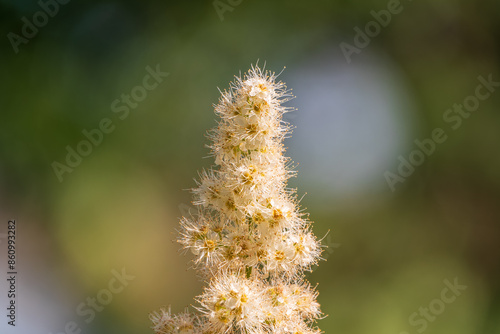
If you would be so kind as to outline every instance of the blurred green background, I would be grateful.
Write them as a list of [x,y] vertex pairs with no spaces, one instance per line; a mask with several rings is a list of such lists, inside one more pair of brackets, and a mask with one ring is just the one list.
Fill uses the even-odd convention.
[[[179,217],[189,210],[196,172],[211,165],[204,133],[216,124],[212,106],[234,76],[256,62],[277,73],[286,67],[280,77],[297,97],[286,105],[297,109],[284,117],[297,128],[286,142],[287,154],[297,163],[298,177],[291,181],[314,223],[314,232],[329,246],[319,267],[307,277],[318,286],[320,304],[327,317],[317,324],[327,333],[359,334],[448,333],[463,334],[500,333],[500,92],[492,92],[455,130],[442,118],[448,109],[474,94],[480,76],[500,82],[500,2],[490,1],[404,1],[386,26],[371,32],[370,43],[351,55],[349,63],[340,48],[341,43],[355,44],[356,28],[362,29],[392,1],[227,1],[205,1],[74,1],[58,5],[58,11],[21,43],[25,16],[30,23],[42,8],[36,1],[0,1],[2,39],[0,57],[0,136],[0,255],[2,273],[6,272],[5,230],[9,218],[18,222],[18,326],[10,328],[2,314],[1,333],[62,333],[72,320],[83,333],[151,333],[148,313],[170,303],[174,312],[184,310],[203,287],[174,240]],[[442,128],[448,137],[410,175],[390,188],[384,173],[397,173],[401,157],[407,159],[417,147],[414,141],[428,139],[435,128]],[[65,165],[67,146],[74,148],[107,117],[114,127],[71,172],[63,172],[61,183],[54,170],[54,161]],[[106,288],[113,276],[112,271],[124,269],[135,278],[90,320],[76,312],[77,307]],[[111,103],[141,86],[148,67],[170,73],[127,114],[113,112]],[[441,290],[456,279],[467,287],[452,303],[440,305]],[[0,299],[5,307],[7,284],[2,278]],[[420,312],[431,305],[431,316],[426,319]]]

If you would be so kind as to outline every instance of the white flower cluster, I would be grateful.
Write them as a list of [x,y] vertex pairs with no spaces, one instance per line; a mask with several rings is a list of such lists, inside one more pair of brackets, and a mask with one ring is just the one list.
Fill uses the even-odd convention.
[[215,111],[221,119],[217,127],[209,133],[211,151],[215,159],[216,167],[202,173],[194,191],[198,214],[194,217],[182,217],[179,243],[195,255],[194,263],[208,283],[203,294],[197,298],[202,315],[198,317],[184,313],[174,316],[164,310],[151,316],[156,334],[185,333],[244,333],[249,334],[272,333],[320,333],[319,329],[313,327],[313,323],[320,315],[319,305],[316,301],[317,293],[304,279],[303,272],[310,269],[320,258],[321,246],[311,231],[310,223],[300,210],[294,189],[287,188],[287,180],[295,174],[290,169],[290,160],[284,156],[283,140],[291,128],[281,119],[287,109],[281,105],[290,97],[284,83],[276,81],[275,73],[264,72],[255,65],[243,78],[237,77],[228,91],[223,92]]

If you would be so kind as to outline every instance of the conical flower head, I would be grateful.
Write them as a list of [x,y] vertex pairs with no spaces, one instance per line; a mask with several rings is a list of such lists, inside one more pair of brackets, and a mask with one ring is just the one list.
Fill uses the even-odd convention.
[[289,110],[281,104],[292,98],[285,86],[274,73],[266,72],[255,66],[242,77],[236,77],[229,89],[223,92],[215,110],[220,119],[216,127],[209,132],[211,154],[216,161],[212,168],[201,173],[194,192],[194,204],[199,208],[196,215],[182,218],[179,242],[195,256],[194,264],[208,284],[204,292],[197,299],[200,305],[201,317],[195,317],[186,313],[172,317],[168,311],[153,316],[154,328],[158,334],[179,333],[179,328],[191,328],[196,333],[319,333],[311,324],[320,316],[319,305],[316,301],[317,293],[303,278],[303,273],[320,259],[321,246],[311,231],[311,224],[300,210],[295,191],[287,187],[287,180],[296,174],[290,167],[290,161],[284,154],[283,140],[290,132],[290,127],[283,119],[283,114]]

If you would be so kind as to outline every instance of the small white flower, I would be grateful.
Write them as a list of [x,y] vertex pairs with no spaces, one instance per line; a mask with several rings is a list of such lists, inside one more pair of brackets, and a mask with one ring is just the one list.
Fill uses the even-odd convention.
[[299,233],[290,235],[288,242],[293,246],[295,253],[294,262],[303,267],[309,266],[317,261],[321,251],[318,243],[315,237],[310,233]]
[[267,264],[266,268],[271,271],[290,272],[294,272],[294,270],[292,262],[295,255],[294,250],[292,246],[280,240],[273,239],[270,244],[267,253],[268,255],[267,260]]

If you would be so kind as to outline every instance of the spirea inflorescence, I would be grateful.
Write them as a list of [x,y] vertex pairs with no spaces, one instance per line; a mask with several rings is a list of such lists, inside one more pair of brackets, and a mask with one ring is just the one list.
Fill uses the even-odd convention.
[[168,308],[152,314],[153,328],[157,334],[190,333],[242,333],[249,334],[272,333],[320,333],[313,323],[321,314],[316,298],[318,293],[305,279],[303,273],[309,270],[320,258],[321,246],[311,231],[311,223],[300,210],[294,189],[287,188],[287,180],[296,174],[290,169],[290,159],[284,156],[283,140],[290,132],[290,126],[281,118],[288,109],[281,105],[292,97],[282,82],[278,82],[275,74],[254,66],[242,77],[236,77],[229,90],[224,92],[214,110],[220,118],[218,124],[209,134],[211,153],[215,159],[215,167],[201,173],[196,187],[193,191],[198,213],[194,216],[182,217],[180,235],[178,242],[195,256],[194,264],[208,284],[203,293],[197,297],[199,316],[185,312],[174,316]]

